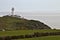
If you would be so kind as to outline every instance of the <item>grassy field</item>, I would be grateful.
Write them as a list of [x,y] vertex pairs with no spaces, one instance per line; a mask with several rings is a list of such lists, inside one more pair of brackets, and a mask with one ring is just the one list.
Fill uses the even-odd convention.
[[20,40],[60,40],[60,36],[47,36],[45,37],[41,37],[31,38],[21,39],[17,39]]
[[15,30],[13,31],[0,31],[0,36],[15,36],[28,34],[33,34],[35,32],[41,32],[39,33],[44,32],[56,32],[60,31],[60,30]]

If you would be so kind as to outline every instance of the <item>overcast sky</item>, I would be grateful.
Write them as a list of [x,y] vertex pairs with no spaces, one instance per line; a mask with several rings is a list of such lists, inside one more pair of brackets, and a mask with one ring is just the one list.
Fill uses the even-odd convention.
[[30,19],[34,19],[39,20],[47,24],[53,28],[60,28],[59,25],[60,27],[60,21],[59,23],[60,19],[60,0],[0,0],[0,13],[0,17],[1,15],[10,14],[8,13],[1,13],[2,12],[11,12],[11,8],[14,7],[16,12],[19,12],[15,14],[20,15],[23,17]]
[[16,10],[21,11],[19,10],[24,11],[60,11],[60,0],[0,0],[0,11],[7,11],[12,7],[16,8]]

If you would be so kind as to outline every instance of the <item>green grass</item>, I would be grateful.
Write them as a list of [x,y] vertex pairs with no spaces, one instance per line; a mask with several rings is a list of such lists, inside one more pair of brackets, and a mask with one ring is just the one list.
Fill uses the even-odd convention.
[[0,31],[0,36],[14,36],[18,35],[16,36],[20,35],[31,34],[33,34],[35,32],[41,32],[39,33],[44,32],[56,32],[60,31],[60,30],[16,30],[12,31]]
[[45,37],[41,37],[31,38],[21,39],[17,39],[20,40],[60,40],[60,36],[47,36]]

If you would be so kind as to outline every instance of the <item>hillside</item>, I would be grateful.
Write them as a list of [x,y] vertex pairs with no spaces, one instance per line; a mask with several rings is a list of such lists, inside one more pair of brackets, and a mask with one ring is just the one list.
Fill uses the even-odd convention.
[[39,21],[35,20],[30,20],[23,18],[19,17],[21,16],[16,16],[16,15],[12,17],[12,16],[5,15],[7,16],[0,17],[0,30],[4,30],[2,29],[9,30],[27,30],[40,29],[51,29],[49,26]]

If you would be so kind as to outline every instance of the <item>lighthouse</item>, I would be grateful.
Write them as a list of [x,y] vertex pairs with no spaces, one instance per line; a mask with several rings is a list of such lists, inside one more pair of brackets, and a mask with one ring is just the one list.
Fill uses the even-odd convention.
[[11,12],[11,16],[14,16],[14,8],[12,6]]

